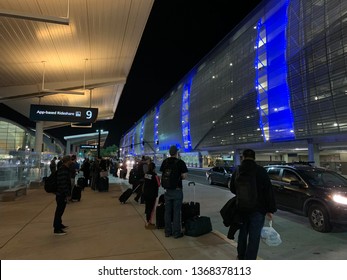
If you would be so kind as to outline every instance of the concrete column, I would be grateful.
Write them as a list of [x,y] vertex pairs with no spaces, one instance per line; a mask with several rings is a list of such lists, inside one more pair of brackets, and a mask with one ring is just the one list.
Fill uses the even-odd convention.
[[67,140],[66,147],[66,155],[72,154],[71,153],[71,144],[70,140]]
[[313,143],[313,142],[310,138],[308,141],[308,161],[313,161],[315,166],[320,166],[319,148],[319,145],[317,143]]
[[284,154],[283,153],[282,158],[281,160],[287,163],[288,163],[288,154]]
[[235,167],[241,164],[240,156],[240,152],[242,152],[238,149],[235,149],[234,154],[234,165]]
[[38,166],[40,165],[41,161],[42,146],[43,140],[43,122],[41,121],[37,121],[39,122],[36,122],[35,142],[35,150],[34,150],[37,154],[37,162]]

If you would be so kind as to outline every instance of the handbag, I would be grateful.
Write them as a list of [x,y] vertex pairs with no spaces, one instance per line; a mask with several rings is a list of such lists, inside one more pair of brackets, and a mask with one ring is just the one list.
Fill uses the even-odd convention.
[[269,221],[269,226],[267,227],[263,227],[261,233],[261,237],[263,242],[269,246],[277,246],[281,244],[282,242],[280,235],[272,226],[272,220]]

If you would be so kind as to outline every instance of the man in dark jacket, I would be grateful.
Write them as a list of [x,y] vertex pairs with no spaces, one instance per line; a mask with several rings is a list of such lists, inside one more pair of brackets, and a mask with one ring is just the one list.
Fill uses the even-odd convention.
[[272,218],[272,214],[277,211],[271,181],[265,169],[255,163],[255,153],[252,149],[243,150],[243,160],[241,164],[234,172],[232,176],[230,189],[232,193],[237,194],[237,184],[234,182],[238,173],[247,176],[250,180],[250,182],[255,182],[256,192],[256,205],[254,209],[246,213],[240,213],[242,217],[242,222],[239,233],[237,250],[238,252],[238,259],[256,260],[258,254],[261,232],[266,216],[271,220]]
[[53,225],[54,229],[54,235],[64,235],[67,233],[63,230],[68,227],[62,224],[62,217],[66,207],[68,197],[72,194],[70,194],[71,180],[70,171],[71,157],[67,155],[62,158],[62,165],[57,171],[57,181],[56,204],[56,208]]

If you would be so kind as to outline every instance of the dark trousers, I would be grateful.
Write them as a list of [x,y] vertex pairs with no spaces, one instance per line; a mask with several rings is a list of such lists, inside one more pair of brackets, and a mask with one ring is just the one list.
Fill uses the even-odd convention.
[[55,231],[56,230],[60,230],[62,226],[62,217],[66,207],[66,203],[67,203],[65,195],[56,195],[56,208],[53,225]]
[[151,197],[145,196],[145,207],[146,221],[149,222],[151,221],[151,218],[152,212],[154,208],[156,200],[156,197],[150,196]]
[[243,223],[240,228],[238,238],[238,247],[237,245],[238,257],[239,259],[252,260],[256,260],[258,252],[261,233],[262,228],[264,224],[265,218],[264,214],[257,212],[255,212],[248,215]]

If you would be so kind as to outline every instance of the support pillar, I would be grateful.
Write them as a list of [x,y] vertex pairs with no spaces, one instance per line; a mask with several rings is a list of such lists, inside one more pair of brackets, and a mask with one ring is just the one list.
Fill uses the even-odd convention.
[[312,139],[309,139],[308,142],[308,161],[313,161],[315,166],[320,166],[319,148],[319,145],[317,143],[313,143]]
[[240,154],[240,150],[239,149],[235,149],[234,154],[234,166],[236,167],[241,164]]
[[37,121],[39,122],[36,122],[35,142],[35,151],[37,155],[37,161],[36,163],[38,168],[40,166],[41,160],[42,147],[43,139],[43,122],[41,121]]

